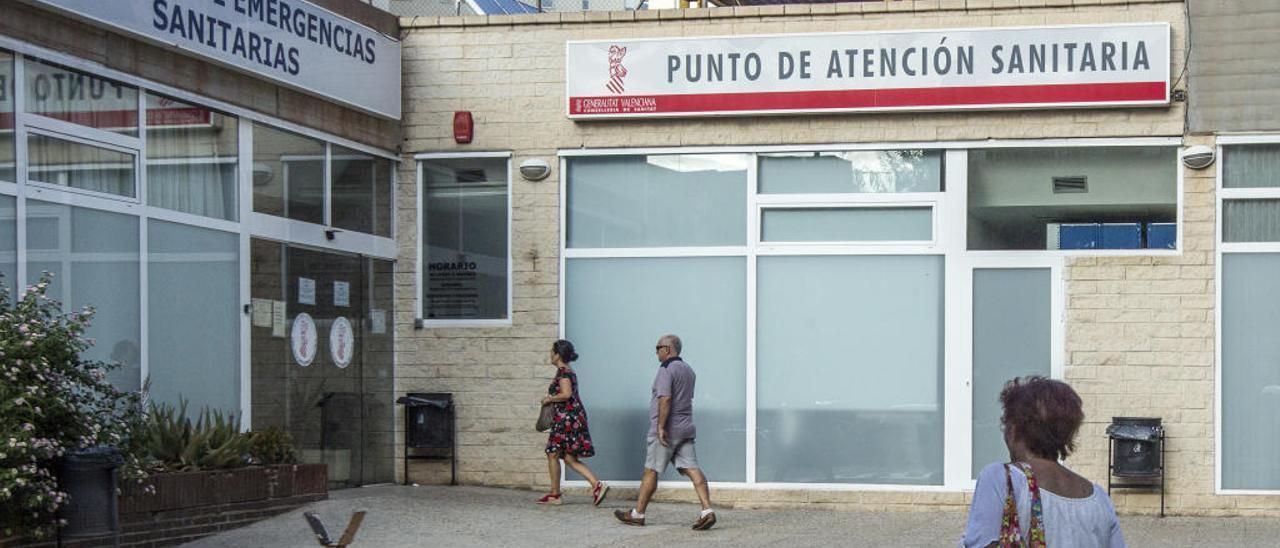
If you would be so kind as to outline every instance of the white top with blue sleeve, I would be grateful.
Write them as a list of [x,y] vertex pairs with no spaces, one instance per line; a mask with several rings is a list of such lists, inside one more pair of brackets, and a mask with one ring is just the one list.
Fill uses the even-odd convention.
[[[1102,487],[1094,482],[1092,495],[1082,498],[1070,498],[1059,496],[1041,487],[1042,516],[1047,546],[1081,548],[1126,548],[1112,501]],[[1007,489],[1003,463],[994,463],[985,467],[979,475],[965,532],[958,546],[964,548],[982,548],[998,539]],[[1024,536],[1030,531],[1030,496],[1026,477],[1018,467],[1012,466],[1011,476],[1019,517],[1019,525]]]

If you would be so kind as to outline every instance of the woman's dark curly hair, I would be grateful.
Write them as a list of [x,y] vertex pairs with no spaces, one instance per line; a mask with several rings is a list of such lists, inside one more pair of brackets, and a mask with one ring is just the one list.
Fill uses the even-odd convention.
[[1065,459],[1074,449],[1074,439],[1083,421],[1082,399],[1067,383],[1038,376],[1011,379],[1006,383],[999,397],[1003,410],[1002,422],[1005,428],[1012,428],[1015,436],[1036,456],[1047,459]]
[[552,351],[558,355],[565,364],[572,362],[578,359],[578,355],[576,352],[572,343],[566,340],[561,339],[552,344]]

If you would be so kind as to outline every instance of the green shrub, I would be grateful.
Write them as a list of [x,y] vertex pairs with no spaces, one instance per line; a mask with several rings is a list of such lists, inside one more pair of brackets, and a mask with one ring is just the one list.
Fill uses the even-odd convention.
[[259,431],[242,432],[237,415],[202,408],[194,421],[187,415],[187,402],[181,399],[177,406],[165,403],[152,405],[141,437],[152,469],[156,471],[187,471],[232,469],[252,465],[292,464],[299,461],[292,437],[286,432],[274,426]]
[[169,404],[152,404],[144,438],[147,452],[151,458],[153,469],[167,471],[189,471],[230,469],[250,465],[251,436],[241,432],[239,418],[233,414],[226,414],[217,410],[202,409],[194,422],[187,416],[187,403],[183,399],[177,407]]
[[278,427],[272,426],[262,430],[251,432],[250,453],[255,464],[269,465],[280,464],[293,464],[299,461],[292,436]]
[[58,487],[54,471],[57,459],[72,451],[98,446],[116,446],[126,459],[120,475],[125,481],[140,480],[144,474],[135,433],[144,418],[140,392],[121,392],[108,382],[107,373],[119,365],[83,359],[82,355],[94,342],[84,336],[94,312],[90,308],[67,314],[59,302],[45,295],[52,277],[46,272],[36,284],[26,289],[14,303],[10,301],[8,288],[0,283],[0,537],[25,536],[41,538],[54,530],[56,510],[66,501],[65,489]]

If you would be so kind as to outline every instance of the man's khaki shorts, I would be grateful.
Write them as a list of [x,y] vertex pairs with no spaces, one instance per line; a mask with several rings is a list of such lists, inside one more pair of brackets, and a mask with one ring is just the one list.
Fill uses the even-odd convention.
[[645,467],[654,470],[659,474],[663,473],[669,464],[674,464],[678,471],[683,474],[685,470],[699,468],[696,456],[694,439],[688,439],[670,442],[668,446],[663,446],[656,436],[649,436],[647,440]]

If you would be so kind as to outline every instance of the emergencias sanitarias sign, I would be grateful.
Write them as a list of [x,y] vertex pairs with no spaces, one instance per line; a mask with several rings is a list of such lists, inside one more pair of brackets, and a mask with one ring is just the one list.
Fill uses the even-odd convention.
[[567,114],[574,119],[629,117],[919,110],[1042,108],[1165,105],[1169,104],[1170,28],[1167,23],[1111,25],[838,33],[668,39],[573,41],[566,43],[566,80]]
[[28,0],[155,41],[276,81],[302,91],[397,120],[401,114],[401,47],[399,41],[304,0]]

